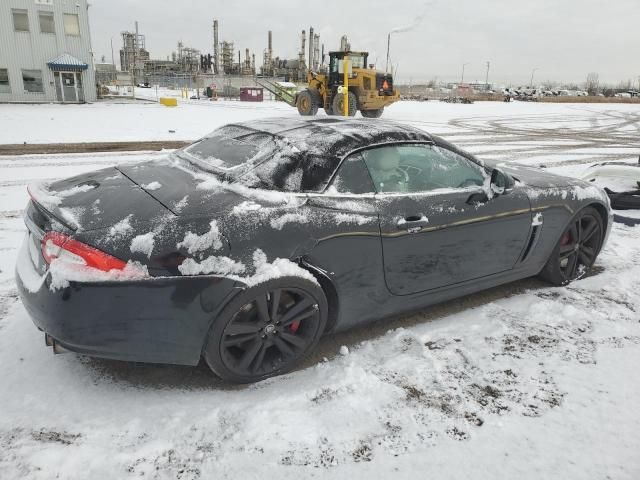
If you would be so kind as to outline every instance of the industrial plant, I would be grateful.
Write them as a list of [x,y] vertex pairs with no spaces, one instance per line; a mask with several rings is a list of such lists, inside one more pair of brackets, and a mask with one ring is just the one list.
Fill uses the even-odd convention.
[[120,71],[116,71],[115,56],[110,63],[96,63],[97,82],[103,85],[155,85],[178,88],[184,87],[201,88],[211,85],[217,85],[217,95],[238,96],[240,86],[250,84],[255,85],[255,79],[264,77],[287,82],[306,82],[308,70],[317,71],[321,70],[325,53],[319,34],[315,33],[313,27],[301,31],[298,38],[299,45],[297,57],[293,58],[285,58],[274,51],[272,30],[265,32],[266,46],[261,55],[262,65],[257,65],[256,60],[261,58],[247,48],[238,47],[232,39],[220,37],[220,20],[212,19],[212,47],[210,51],[204,51],[188,46],[181,40],[177,42],[176,50],[165,58],[151,58],[144,34],[140,32],[139,23],[135,22],[134,29],[120,32],[121,46],[119,51]]

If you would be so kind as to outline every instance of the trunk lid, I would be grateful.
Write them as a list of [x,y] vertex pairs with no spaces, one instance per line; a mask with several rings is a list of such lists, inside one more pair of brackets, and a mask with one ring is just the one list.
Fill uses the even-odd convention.
[[[248,198],[242,194],[241,189],[227,188],[217,181],[214,175],[196,169],[185,161],[174,158],[138,164],[133,166],[119,167],[120,171],[135,184],[177,216],[192,216],[222,214]],[[273,198],[281,195],[274,192]]]
[[28,226],[44,231],[52,229],[59,229],[60,225],[71,231],[86,231],[112,226],[122,219],[123,213],[134,211],[143,218],[151,218],[166,212],[166,208],[138,185],[124,175],[115,166],[50,183],[36,183],[28,187],[32,202],[26,213]]

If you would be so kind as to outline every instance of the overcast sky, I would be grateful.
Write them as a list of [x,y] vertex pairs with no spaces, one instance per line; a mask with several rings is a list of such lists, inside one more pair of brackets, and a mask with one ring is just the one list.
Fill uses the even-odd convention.
[[90,0],[90,17],[94,50],[98,62],[104,54],[107,62],[111,61],[110,41],[112,36],[117,64],[121,30],[134,30],[134,21],[138,21],[152,58],[166,59],[176,47],[178,41],[206,52],[212,52],[212,22],[215,17],[220,22],[220,40],[234,41],[236,50],[248,48],[255,53],[257,66],[262,65],[262,55],[267,43],[267,30],[273,30],[274,56],[295,58],[300,47],[300,31],[311,26],[320,34],[326,50],[338,48],[340,35],[347,34],[354,50],[370,51],[370,62],[377,60],[377,67],[384,70],[387,32],[414,24],[414,29],[391,35],[391,57],[398,79],[415,83],[431,79],[459,81],[465,62],[465,81],[484,81],[487,61],[491,62],[489,81],[501,83],[528,83],[533,69],[537,68],[534,81],[553,80],[583,82],[589,72],[599,72],[601,82],[638,81],[640,66],[637,53],[640,46],[640,0],[437,0],[426,3],[422,0],[363,0],[312,2],[289,0],[258,1],[254,0]]

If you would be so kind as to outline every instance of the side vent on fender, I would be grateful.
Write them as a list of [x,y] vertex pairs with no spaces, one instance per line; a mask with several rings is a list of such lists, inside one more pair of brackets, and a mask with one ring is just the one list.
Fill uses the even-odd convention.
[[532,221],[532,227],[529,239],[526,247],[522,255],[520,262],[521,263],[525,262],[528,258],[530,254],[534,249],[539,239],[542,228],[543,222],[543,217],[541,213],[536,213]]

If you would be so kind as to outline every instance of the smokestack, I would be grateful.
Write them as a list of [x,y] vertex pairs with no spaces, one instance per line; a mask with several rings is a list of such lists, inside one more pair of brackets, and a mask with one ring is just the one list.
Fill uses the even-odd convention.
[[305,30],[302,30],[301,39],[301,53],[300,57],[303,61],[306,54],[306,34]]
[[272,53],[272,31],[269,30],[268,33],[268,50],[271,55]]
[[219,62],[219,51],[218,24],[218,20],[214,18],[213,23],[213,41],[214,63],[213,68],[214,74],[218,74]]
[[309,52],[308,69],[311,70],[313,69],[313,59],[314,37],[314,31],[313,27],[309,27]]

